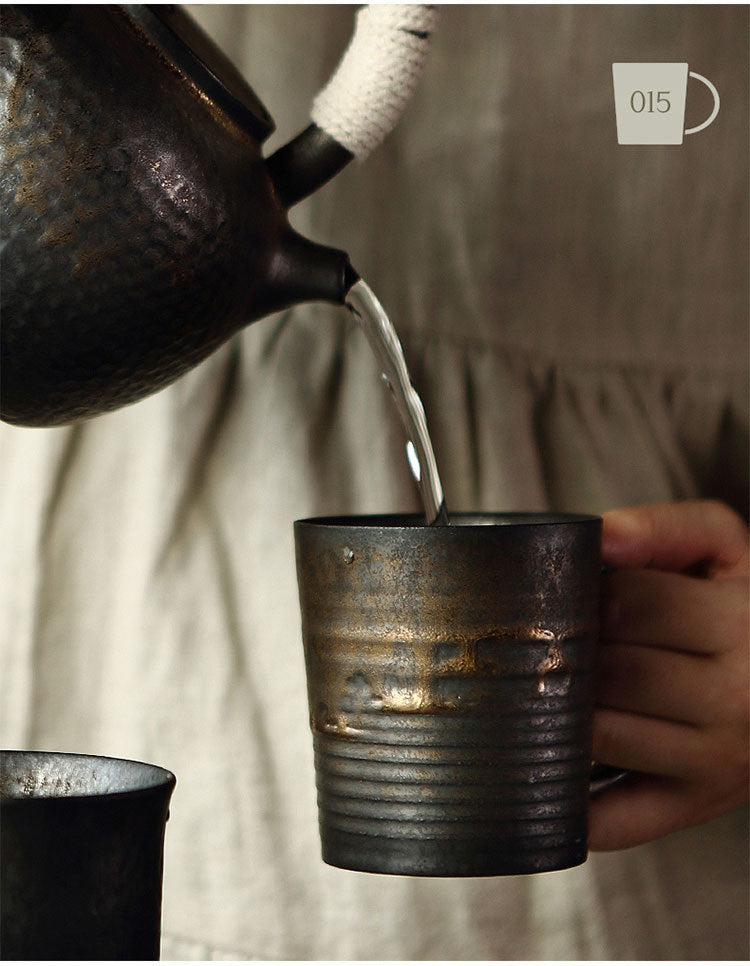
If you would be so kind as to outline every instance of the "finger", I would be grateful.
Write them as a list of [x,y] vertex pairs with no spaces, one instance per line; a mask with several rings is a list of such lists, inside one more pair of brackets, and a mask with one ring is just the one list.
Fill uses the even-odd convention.
[[737,607],[737,588],[734,581],[710,581],[680,574],[645,570],[622,570],[602,577],[600,638],[609,641],[662,647],[700,654],[719,653],[726,642],[742,639],[748,628],[738,626],[738,621],[745,621],[745,609]]
[[708,563],[720,570],[747,569],[748,549],[748,531],[741,517],[720,501],[705,500],[645,505],[611,511],[603,515],[603,560],[614,567],[644,567],[680,571],[701,563]]
[[713,661],[705,657],[657,648],[612,643],[600,648],[597,682],[597,703],[601,706],[698,726],[710,724],[714,721],[717,702],[721,702],[723,694]]
[[604,851],[628,848],[656,839],[678,829],[690,826],[711,817],[697,804],[693,802],[686,783],[674,779],[645,776],[631,776],[620,784],[592,799],[589,812],[589,850]]
[[597,762],[636,772],[678,778],[692,778],[700,775],[706,752],[706,740],[702,731],[691,725],[644,715],[628,711],[599,706],[595,708],[593,738],[593,757]]

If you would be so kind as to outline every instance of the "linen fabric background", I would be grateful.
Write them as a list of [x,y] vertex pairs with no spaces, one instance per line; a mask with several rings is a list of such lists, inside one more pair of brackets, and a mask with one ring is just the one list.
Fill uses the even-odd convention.
[[[166,836],[163,956],[182,959],[737,959],[748,957],[747,818],[745,809],[631,851],[594,855],[576,870],[531,877],[435,880],[364,875],[328,868],[320,858],[291,522],[309,515],[416,510],[420,504],[403,455],[404,437],[361,331],[341,308],[307,304],[252,325],[179,382],[137,405],[78,425],[46,431],[1,426],[0,745],[131,757],[163,764],[179,777]],[[720,497],[748,516],[747,273],[747,6],[445,6],[424,78],[396,132],[362,165],[353,165],[291,214],[294,227],[317,240],[346,249],[395,321],[427,413],[450,509],[599,511],[626,504],[704,496]],[[338,5],[211,5],[190,8],[241,68],[278,122],[269,152],[305,127],[311,99],[330,74],[352,31],[354,8]],[[723,98],[716,122],[678,147],[617,145],[611,67],[613,61],[684,61],[714,82]],[[691,80],[685,126],[697,125],[710,111],[710,94]]]

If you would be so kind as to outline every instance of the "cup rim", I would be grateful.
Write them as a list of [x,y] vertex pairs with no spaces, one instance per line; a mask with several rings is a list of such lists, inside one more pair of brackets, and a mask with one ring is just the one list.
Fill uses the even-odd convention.
[[427,523],[422,512],[309,517],[296,520],[294,524],[295,528],[344,528],[366,531],[385,529],[392,531],[422,530],[434,533],[440,531],[447,533],[470,529],[479,530],[494,526],[501,527],[523,526],[528,527],[590,523],[602,523],[601,515],[552,511],[459,511],[449,513],[450,526],[431,525]]
[[[139,796],[165,790],[172,791],[176,784],[176,775],[161,766],[137,760],[107,756],[65,752],[34,750],[0,749],[0,803],[4,807],[16,803],[87,800],[100,799],[112,800]],[[59,783],[50,785],[48,790],[37,786],[26,792],[9,791],[12,782],[20,773],[25,761],[29,767],[34,764],[40,765],[46,761],[51,762],[66,761],[71,764],[75,762],[92,767],[97,766],[111,768],[124,765],[143,780],[126,782],[123,787],[109,790],[105,788],[70,792],[60,787]]]

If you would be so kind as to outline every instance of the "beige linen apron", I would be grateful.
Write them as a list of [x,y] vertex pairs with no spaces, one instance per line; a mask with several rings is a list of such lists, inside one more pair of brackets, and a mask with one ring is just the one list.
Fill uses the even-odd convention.
[[[179,777],[167,831],[163,956],[184,959],[726,959],[747,957],[747,823],[744,811],[627,852],[594,856],[581,868],[542,876],[477,880],[434,880],[371,876],[331,869],[321,863],[294,568],[292,520],[308,515],[418,509],[398,423],[363,337],[342,309],[306,305],[251,326],[174,386],[131,408],[73,427],[46,431],[0,426],[0,656],[0,745],[132,756],[167,766]],[[364,165],[353,165],[293,213],[294,226],[317,240],[344,247],[398,327],[432,429],[449,508],[599,510],[617,505],[707,495],[723,498],[747,514],[747,8],[743,6],[460,6],[446,6],[425,76],[398,129]],[[353,9],[340,6],[208,6],[192,8],[241,67],[279,123],[272,148],[304,127],[311,98],[334,66],[351,33]],[[618,146],[611,85],[612,61],[685,61],[712,80],[723,96],[715,124],[679,146]],[[688,124],[707,114],[701,91],[690,90]]]

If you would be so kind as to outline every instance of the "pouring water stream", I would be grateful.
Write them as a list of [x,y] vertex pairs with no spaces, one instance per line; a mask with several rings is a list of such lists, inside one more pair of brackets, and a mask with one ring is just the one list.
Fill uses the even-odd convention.
[[347,295],[347,306],[360,323],[380,365],[383,379],[392,391],[407,437],[407,456],[412,473],[419,486],[428,525],[445,525],[449,522],[441,483],[427,425],[423,404],[411,382],[400,342],[392,323],[369,286],[361,279],[352,286]]

